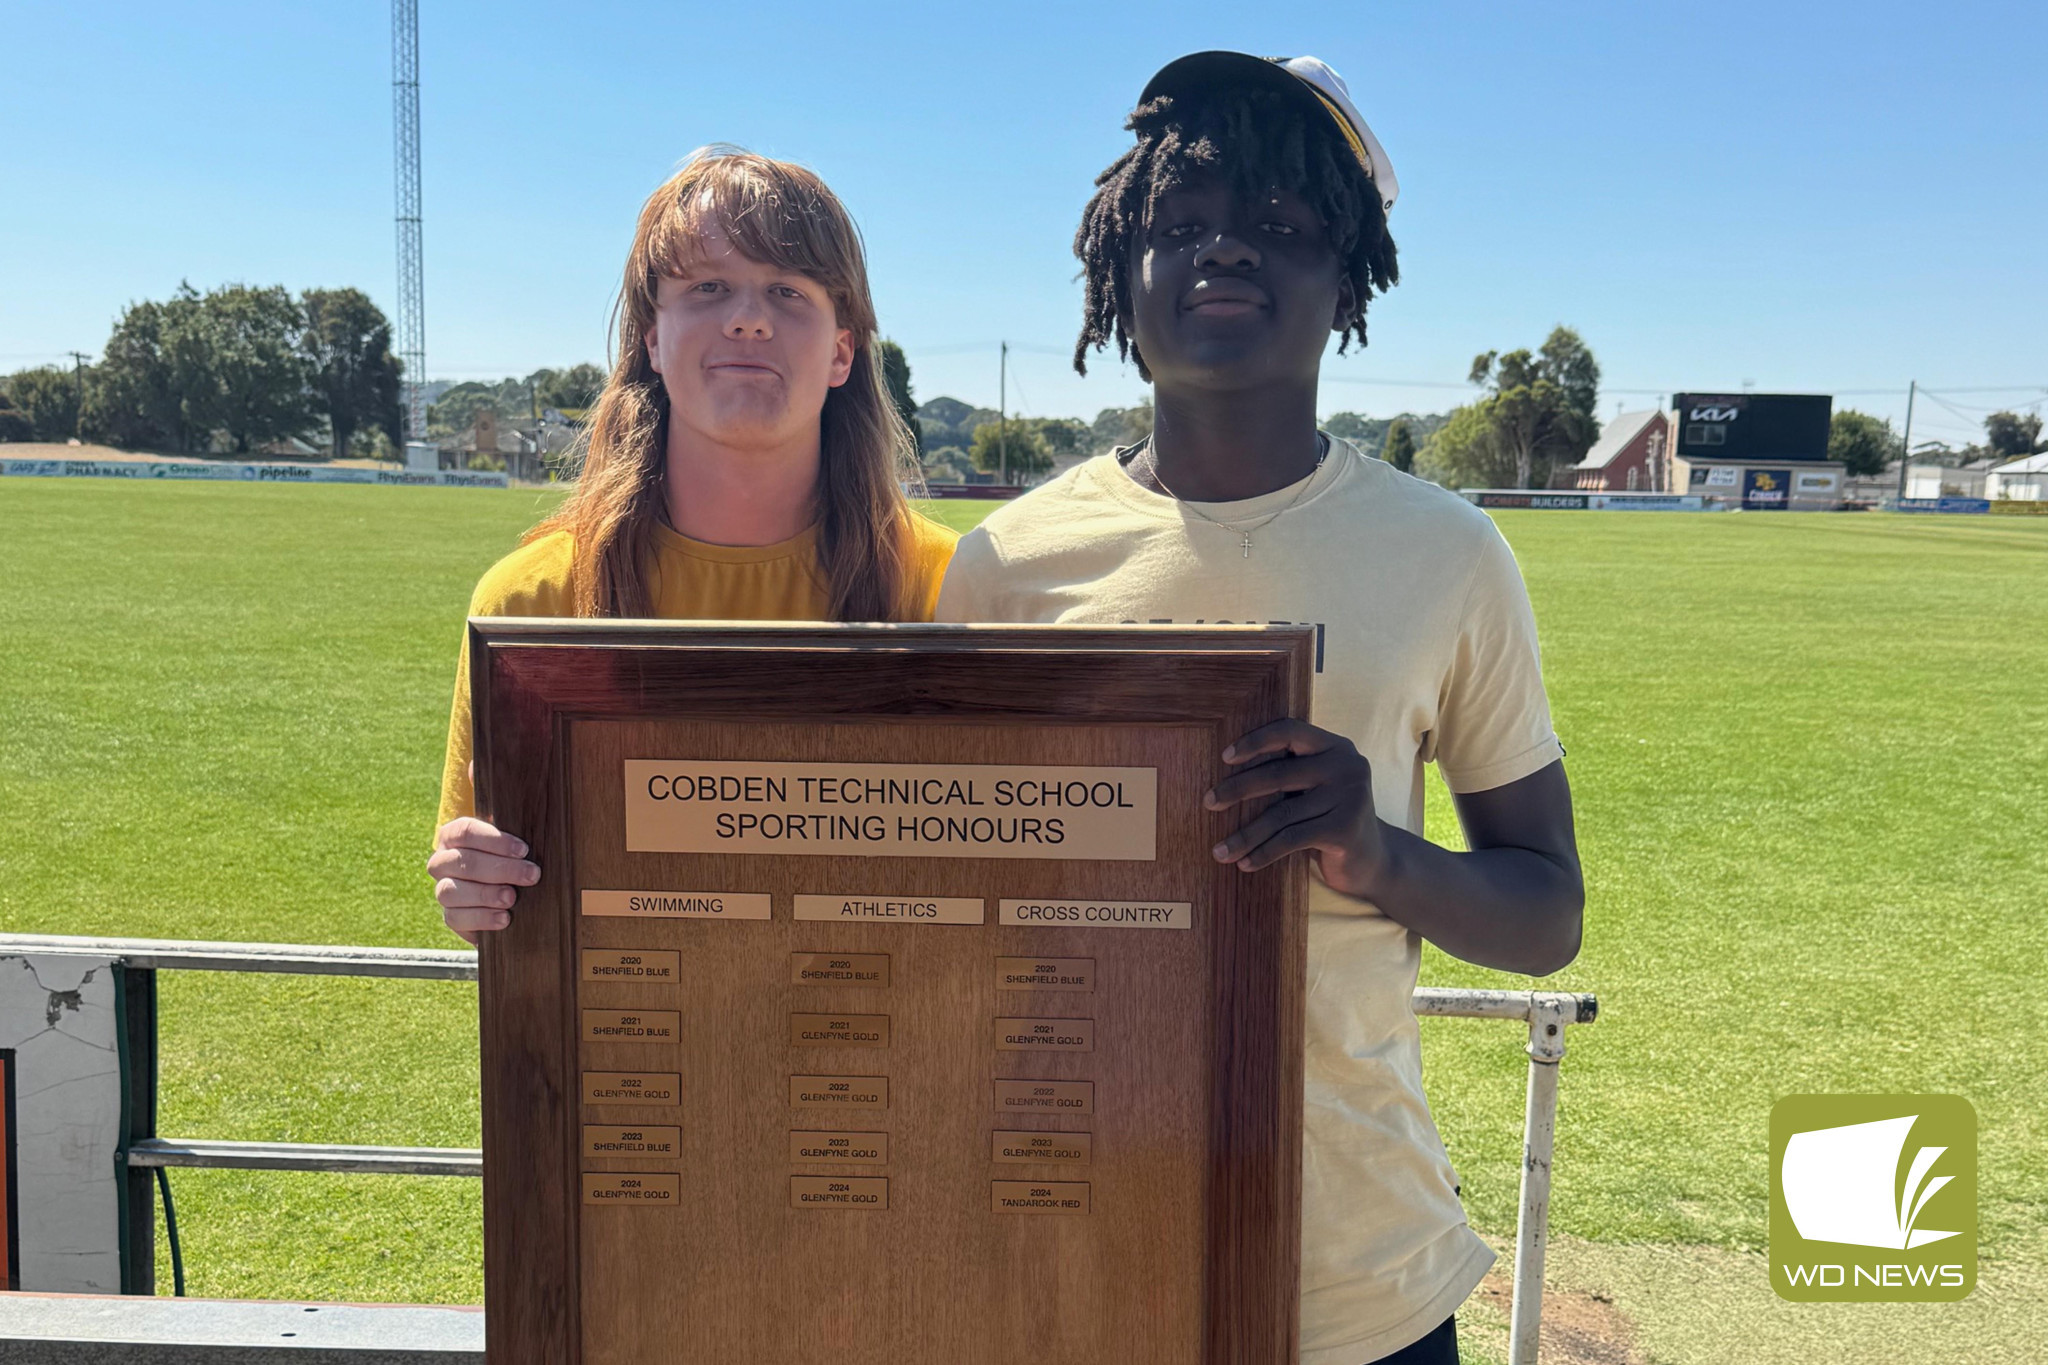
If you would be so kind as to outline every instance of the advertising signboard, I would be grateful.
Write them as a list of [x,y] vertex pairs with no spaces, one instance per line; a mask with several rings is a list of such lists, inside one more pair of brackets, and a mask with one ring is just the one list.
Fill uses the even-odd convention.
[[1507,508],[1527,508],[1557,510],[1586,510],[1591,506],[1590,495],[1581,493],[1504,490],[1478,490],[1468,492],[1468,496],[1480,507]]
[[1785,510],[1788,505],[1788,497],[1791,475],[1789,470],[1751,469],[1744,471],[1743,504],[1744,510]]
[[1991,500],[1956,497],[1910,498],[1897,500],[1896,509],[1901,512],[1919,513],[1988,514],[1991,508]]
[[1678,394],[1675,399],[1677,437],[1673,453],[1684,459],[1792,461],[1826,459],[1831,412],[1830,395],[1746,394]]

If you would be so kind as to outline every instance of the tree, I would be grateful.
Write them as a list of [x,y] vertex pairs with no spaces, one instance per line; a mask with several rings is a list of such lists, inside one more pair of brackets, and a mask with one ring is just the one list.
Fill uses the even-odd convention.
[[1515,488],[1546,485],[1551,469],[1574,464],[1590,449],[1599,432],[1595,416],[1600,370],[1592,353],[1575,331],[1561,326],[1554,329],[1538,351],[1486,352],[1475,358],[1468,377],[1472,383],[1489,388],[1489,396],[1480,405],[1498,452],[1511,460]]
[[1377,443],[1378,433],[1376,426],[1365,414],[1347,411],[1333,414],[1322,424],[1322,429],[1328,433],[1346,440],[1371,454],[1370,447]]
[[930,450],[950,446],[965,450],[971,446],[974,430],[984,422],[997,421],[1000,415],[992,409],[974,408],[960,400],[949,397],[939,397],[920,405],[916,410],[924,450]]
[[476,415],[481,409],[489,408],[500,415],[526,411],[529,401],[523,382],[509,379],[494,385],[476,381],[466,381],[448,388],[428,410],[428,429],[432,435],[453,436],[473,429]]
[[1834,412],[1831,418],[1827,450],[1827,458],[1843,463],[1848,474],[1853,477],[1866,477],[1882,473],[1887,464],[1903,456],[1903,442],[1887,421],[1853,409],[1841,409]]
[[32,422],[23,412],[12,406],[5,392],[4,384],[0,384],[0,443],[34,441],[35,434]]
[[399,370],[390,351],[391,331],[389,321],[368,297],[356,289],[308,290],[300,297],[305,319],[300,344],[318,406],[324,411],[333,440],[333,454],[336,459],[348,458],[351,439],[359,428],[384,424],[399,395]]
[[1,387],[7,402],[0,402],[0,407],[10,406],[26,420],[31,434],[24,438],[42,442],[65,442],[78,433],[80,412],[80,380],[76,371],[52,366],[43,366],[20,371],[7,378]]
[[1495,428],[1485,400],[1452,410],[1444,424],[1428,438],[1416,455],[1416,473],[1449,487],[1503,487],[1514,474],[1514,460],[1499,449]]
[[1386,458],[1385,446],[1392,427],[1398,423],[1408,426],[1411,449],[1420,448],[1447,420],[1446,414],[1416,414],[1408,411],[1392,418],[1372,418],[1357,412],[1339,412],[1320,423],[1321,429],[1352,444],[1362,454],[1376,458]]
[[2009,411],[1999,411],[1988,416],[1984,423],[1989,451],[2001,460],[2022,458],[2048,447],[2040,440],[2044,418],[2038,413],[2021,414]]
[[1389,427],[1386,438],[1382,458],[1400,472],[1407,473],[1412,471],[1416,452],[1416,445],[1409,422],[1397,419]]
[[1150,436],[1154,412],[1152,404],[1148,401],[1129,408],[1103,407],[1090,427],[1092,453],[1099,454],[1134,444]]
[[1011,482],[1022,483],[1053,468],[1053,455],[1042,432],[1032,422],[1006,421],[984,422],[974,429],[969,453],[975,467],[983,472],[1005,474]]
[[127,448],[164,448],[183,451],[204,447],[211,435],[195,418],[188,394],[206,383],[206,349],[196,328],[201,296],[183,282],[169,300],[133,303],[121,314],[103,350],[88,397],[86,424],[96,437]]
[[310,367],[298,345],[304,328],[304,312],[283,286],[257,287],[229,284],[202,297],[196,318],[205,382],[184,391],[188,411],[200,428],[223,433],[234,452],[245,453],[264,442],[300,435],[318,424],[310,382]]
[[1092,434],[1089,425],[1073,418],[1031,418],[1028,424],[1041,437],[1054,460],[1071,459],[1092,452],[1087,448]]
[[924,437],[920,426],[918,408],[913,396],[910,364],[901,346],[890,339],[882,339],[877,343],[878,355],[884,380],[896,411],[912,435],[914,449],[921,460],[924,449]]
[[531,407],[552,408],[567,415],[580,414],[595,405],[606,383],[607,375],[599,366],[586,362],[560,370],[544,368],[527,377],[528,402],[523,411],[532,416]]
[[928,482],[937,483],[965,483],[972,468],[972,464],[966,452],[956,446],[944,446],[933,449],[927,449],[922,458],[923,469]]

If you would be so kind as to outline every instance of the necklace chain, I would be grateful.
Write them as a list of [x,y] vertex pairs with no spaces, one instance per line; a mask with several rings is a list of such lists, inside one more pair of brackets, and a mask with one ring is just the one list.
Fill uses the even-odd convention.
[[1309,475],[1304,477],[1294,497],[1284,506],[1248,526],[1209,516],[1194,503],[1173,492],[1163,479],[1149,437],[1144,443],[1149,473],[1162,490],[1182,507],[1203,521],[1220,528],[1238,533],[1242,538],[1242,557],[1249,559],[1253,547],[1252,532],[1261,529],[1294,508],[1304,497],[1311,482],[1326,460],[1330,449],[1329,438],[1319,435],[1319,453]]

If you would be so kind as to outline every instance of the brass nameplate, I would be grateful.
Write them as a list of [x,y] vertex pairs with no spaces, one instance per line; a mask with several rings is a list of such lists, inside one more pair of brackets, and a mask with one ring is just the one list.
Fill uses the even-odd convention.
[[1089,1114],[1094,1112],[1094,1083],[1086,1081],[1064,1081],[997,1079],[994,1083],[994,1100],[996,1111],[1004,1113]]
[[1037,1162],[1058,1162],[1084,1164],[1089,1162],[1092,1148],[1092,1134],[1084,1133],[997,1130],[994,1134],[992,1160],[1001,1163]]
[[1021,1017],[995,1019],[995,1047],[1002,1051],[1093,1051],[1096,1022],[1092,1019]]
[[656,919],[769,920],[771,916],[771,898],[769,894],[702,891],[619,891],[585,890],[580,893],[581,913],[586,916]]
[[680,1176],[670,1173],[640,1173],[630,1174],[585,1172],[582,1176],[583,1202],[588,1205],[608,1204],[650,1206],[673,1206],[678,1202],[680,1190]]
[[584,1071],[582,1075],[584,1102],[595,1105],[616,1104],[634,1104],[670,1106],[679,1104],[680,1076],[675,1073],[633,1073],[602,1071]]
[[1156,855],[1156,768],[626,760],[623,765],[627,850],[644,852],[1153,861]]
[[1043,958],[1002,956],[996,959],[996,986],[998,990],[1024,990],[1090,992],[1095,988],[1095,960],[1080,958]]
[[883,1164],[888,1160],[888,1134],[881,1132],[791,1131],[789,1135],[789,1160],[794,1164],[836,1164],[840,1163]]
[[890,983],[890,957],[886,954],[793,953],[792,958],[792,985],[840,985],[870,987],[887,987]]
[[587,1156],[640,1159],[676,1157],[679,1147],[679,1127],[596,1125],[585,1124],[583,1128],[584,1151]]
[[979,898],[835,896],[798,894],[794,898],[794,919],[798,921],[829,922],[877,922],[911,924],[954,924],[979,925],[985,922],[984,902]]
[[889,1015],[794,1013],[790,1017],[790,1042],[796,1046],[818,1046],[887,1047],[889,1040]]
[[1006,926],[1078,928],[1160,929],[1190,929],[1192,925],[1192,904],[1183,902],[1115,902],[1080,900],[1035,899],[1025,900],[1002,899],[999,904],[999,924]]
[[652,1043],[673,1043],[679,1039],[679,1012],[638,1010],[630,1011],[583,1009],[582,1014],[584,1041]]
[[991,1211],[998,1213],[1086,1214],[1090,1212],[1090,1185],[1085,1182],[1039,1182],[998,1180],[991,1183]]
[[790,1177],[791,1207],[799,1209],[848,1208],[876,1210],[888,1208],[888,1179],[884,1177],[842,1177],[794,1175]]
[[889,1083],[887,1077],[816,1075],[797,1075],[789,1077],[789,1104],[800,1107],[883,1108],[888,1106]]
[[674,984],[679,980],[680,955],[677,951],[583,949],[580,954],[583,981],[620,981]]

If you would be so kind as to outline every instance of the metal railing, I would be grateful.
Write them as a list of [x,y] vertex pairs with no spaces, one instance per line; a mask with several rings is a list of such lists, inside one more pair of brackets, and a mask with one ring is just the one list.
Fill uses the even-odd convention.
[[[1511,1305],[1509,1357],[1511,1365],[1537,1365],[1559,1075],[1568,1026],[1594,1022],[1599,1011],[1591,994],[1422,987],[1413,992],[1413,1008],[1418,1016],[1512,1019],[1526,1022],[1528,1066],[1522,1170]],[[68,936],[0,935],[0,954],[66,954],[118,959],[131,969],[233,971],[459,981],[477,980],[476,955],[472,951],[184,941]],[[482,1175],[481,1149],[277,1143],[150,1137],[129,1144],[128,1166],[469,1176]]]

